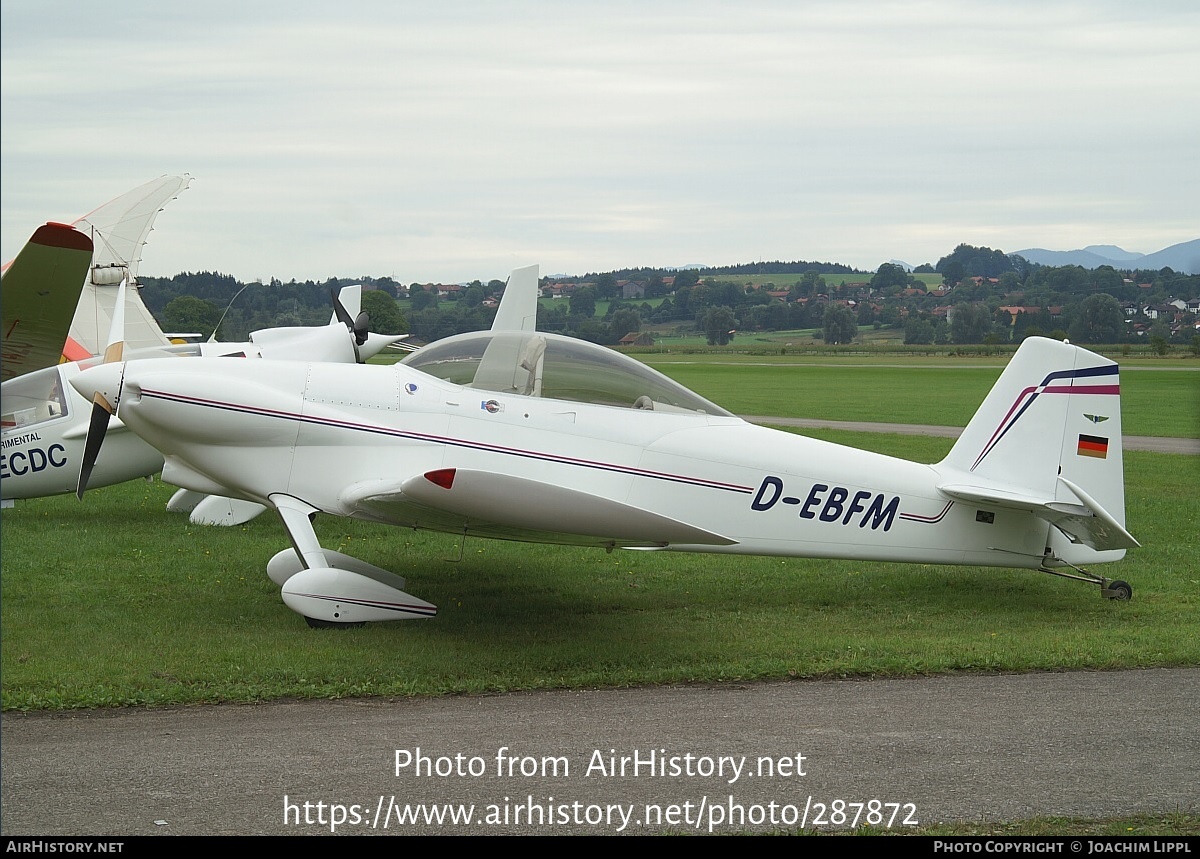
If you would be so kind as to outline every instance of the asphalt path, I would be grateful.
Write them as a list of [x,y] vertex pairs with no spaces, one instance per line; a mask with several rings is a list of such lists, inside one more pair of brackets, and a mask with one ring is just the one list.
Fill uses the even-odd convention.
[[[804,428],[814,428],[933,436],[951,438],[958,438],[963,430],[957,427],[930,425],[852,421],[837,421],[750,415],[740,415],[745,420],[755,424]],[[1190,438],[1135,436],[1123,435],[1122,446],[1124,450],[1179,454],[1200,455],[1200,438]]]
[[[0,809],[4,835],[380,834],[641,833],[653,831],[721,832],[844,824],[854,815],[901,829],[909,823],[1027,819],[1038,815],[1101,817],[1200,810],[1200,732],[1196,731],[1200,668],[694,686],[389,700],[362,700],[3,715]],[[451,805],[472,822],[425,822],[424,815],[447,812]],[[412,813],[421,821],[401,826],[397,816]]]

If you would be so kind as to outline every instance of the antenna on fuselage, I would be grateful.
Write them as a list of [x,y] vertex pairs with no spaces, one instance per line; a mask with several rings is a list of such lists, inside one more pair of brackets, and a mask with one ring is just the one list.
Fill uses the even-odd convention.
[[220,319],[214,329],[207,342],[211,343],[215,342],[215,336],[226,316],[231,308],[233,303],[240,295],[243,291],[253,284],[244,284],[234,295],[230,300]]

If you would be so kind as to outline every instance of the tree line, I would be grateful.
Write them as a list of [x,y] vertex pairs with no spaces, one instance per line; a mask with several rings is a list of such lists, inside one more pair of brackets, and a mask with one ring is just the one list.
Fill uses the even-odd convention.
[[[963,244],[941,259],[908,272],[899,265],[883,264],[873,273],[827,263],[757,263],[702,270],[629,269],[554,280],[568,288],[565,298],[542,302],[537,327],[610,345],[647,328],[702,332],[711,344],[723,345],[743,332],[812,329],[830,344],[850,342],[863,327],[902,330],[907,343],[1003,343],[1038,334],[1065,337],[1079,343],[1117,343],[1149,338],[1190,343],[1195,316],[1186,314],[1175,331],[1163,313],[1156,320],[1141,314],[1140,307],[1164,307],[1169,300],[1200,297],[1200,276],[1178,274],[1169,269],[1150,271],[1041,266],[1002,252]],[[402,285],[389,278],[331,278],[325,281],[242,283],[216,272],[196,272],[168,278],[141,277],[142,297],[166,331],[208,334],[220,323],[219,340],[244,340],[252,330],[281,325],[322,325],[330,321],[330,292],[350,283],[364,283],[363,306],[372,316],[372,331],[409,334],[423,342],[490,326],[503,281],[474,281],[446,296],[421,284]],[[633,280],[640,286],[641,298],[621,299],[621,283]],[[723,277],[754,275],[758,288]],[[940,274],[941,288],[930,288],[922,274]],[[1012,305],[1027,309],[1014,315],[1004,308]],[[789,266],[809,266],[802,272],[781,270]]]

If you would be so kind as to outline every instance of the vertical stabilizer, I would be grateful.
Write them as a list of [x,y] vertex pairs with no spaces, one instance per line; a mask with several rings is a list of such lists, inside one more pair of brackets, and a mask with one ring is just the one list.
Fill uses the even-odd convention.
[[500,392],[513,392],[525,395],[540,396],[543,357],[545,349],[545,339],[536,335],[536,318],[538,303],[539,265],[534,265],[515,269],[510,275],[491,330],[496,334],[489,342],[477,368],[471,387]]
[[1118,367],[1115,362],[1079,347],[1045,338],[1029,338],[1023,343],[938,470],[945,480],[960,488],[979,487],[988,490],[979,494],[999,497],[1006,492],[1063,509],[1080,508],[1084,513],[1119,524],[1123,530],[1125,524],[1122,443]]
[[496,331],[526,331],[531,332],[535,330],[538,299],[539,266],[537,264],[513,270],[510,275],[491,330]]

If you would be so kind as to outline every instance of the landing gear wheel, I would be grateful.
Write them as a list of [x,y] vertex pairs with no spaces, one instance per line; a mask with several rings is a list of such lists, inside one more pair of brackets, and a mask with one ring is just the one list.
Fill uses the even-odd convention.
[[365,622],[343,622],[329,621],[305,616],[305,620],[310,628],[317,629],[350,629],[365,626]]
[[1108,583],[1107,586],[1102,588],[1102,595],[1106,598],[1121,601],[1129,601],[1132,596],[1132,588],[1127,582],[1120,580],[1115,580]]

